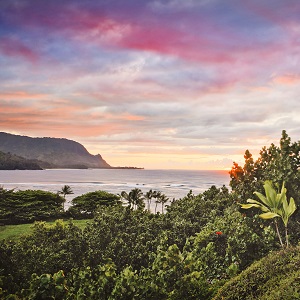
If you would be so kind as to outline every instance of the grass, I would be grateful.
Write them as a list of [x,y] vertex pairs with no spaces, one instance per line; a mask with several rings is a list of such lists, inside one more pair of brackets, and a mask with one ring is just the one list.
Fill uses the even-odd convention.
[[[32,233],[32,225],[34,224],[30,223],[32,224],[9,225],[0,226],[0,240],[6,239],[9,240],[15,240],[19,239],[22,235],[27,235],[31,233]],[[86,225],[89,220],[73,220],[73,223],[78,227],[82,229],[84,229]],[[51,225],[55,223],[56,222],[47,222],[47,224]]]

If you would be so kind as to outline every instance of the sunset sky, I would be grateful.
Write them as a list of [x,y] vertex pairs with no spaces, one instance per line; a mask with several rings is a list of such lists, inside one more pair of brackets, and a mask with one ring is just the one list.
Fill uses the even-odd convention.
[[233,161],[243,162],[243,152],[248,148],[255,156],[264,145],[277,144],[284,128],[294,141],[300,140],[300,0],[79,0],[42,1],[38,0],[0,0],[0,131],[36,137],[49,137],[66,138],[81,142],[91,154],[100,153],[111,166],[133,166],[151,169],[226,169],[232,166]]

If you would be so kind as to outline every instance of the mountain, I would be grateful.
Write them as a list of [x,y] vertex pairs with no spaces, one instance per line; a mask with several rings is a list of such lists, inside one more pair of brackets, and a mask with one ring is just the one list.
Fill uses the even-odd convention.
[[40,170],[42,169],[36,160],[29,160],[19,156],[9,153],[4,153],[0,151],[0,170]]
[[52,138],[48,137],[38,138],[9,134],[4,132],[0,132],[0,151],[13,154],[31,160],[37,160],[38,165],[44,168],[111,168],[111,166],[102,158],[100,154],[94,155],[90,154],[83,145],[77,142],[63,138]]

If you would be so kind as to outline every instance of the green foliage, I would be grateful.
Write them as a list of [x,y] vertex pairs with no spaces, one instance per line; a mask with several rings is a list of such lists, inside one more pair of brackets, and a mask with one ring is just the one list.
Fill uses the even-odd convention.
[[127,201],[128,205],[129,208],[138,209],[144,209],[145,205],[144,200],[143,202],[144,198],[142,191],[140,189],[137,188],[133,189],[128,193],[124,191],[121,192],[121,196],[123,200]]
[[22,296],[26,297],[26,299],[31,300],[39,300],[64,299],[66,296],[68,291],[66,287],[65,277],[63,271],[60,270],[52,276],[53,275],[47,274],[43,274],[39,277],[37,274],[33,274],[30,283],[30,288],[26,290],[26,289],[22,291]]
[[252,155],[247,149],[244,156],[245,160],[244,168],[235,163],[234,164],[230,172],[231,179],[230,184],[237,198],[242,202],[251,197],[254,191],[258,191],[262,192],[263,183],[267,180],[271,180],[276,185],[281,186],[285,181],[288,192],[287,197],[293,197],[297,203],[300,199],[300,185],[299,187],[300,174],[299,170],[300,166],[300,141],[292,143],[290,138],[287,134],[283,129],[279,147],[272,144],[269,148],[265,147],[261,149],[259,158],[254,162]]
[[[248,204],[241,204],[242,209],[248,209],[253,207],[262,209],[263,213],[258,216],[264,219],[272,219],[278,217],[283,221],[286,231],[286,246],[289,246],[287,230],[288,221],[290,216],[295,212],[296,206],[293,198],[291,196],[289,204],[286,195],[287,191],[283,184],[280,193],[277,193],[273,186],[271,181],[264,182],[265,196],[257,191],[253,193],[261,200],[259,201],[251,199],[247,200]],[[282,247],[283,247],[281,236],[278,229],[277,222],[275,222],[276,228],[277,233]]]
[[299,279],[300,273],[299,269],[300,265],[300,250],[299,247],[290,249],[276,253],[271,253],[266,257],[255,263],[237,276],[228,281],[218,292],[214,299],[215,300],[221,300],[256,299],[269,300],[290,299],[288,300],[300,299],[300,283]]
[[45,220],[53,218],[59,218],[62,214],[62,204],[64,199],[58,195],[53,193],[39,190],[30,190],[22,191],[6,190],[0,187],[0,222],[6,224],[11,224],[28,223],[33,222],[37,220]]
[[98,208],[101,206],[108,206],[119,205],[121,204],[119,196],[103,191],[97,191],[93,192],[90,192],[74,198],[72,201],[72,205],[68,211],[73,217],[91,218],[95,216]]
[[84,268],[78,269],[73,269],[68,277],[68,298],[81,300],[88,299],[93,300],[104,299],[108,299],[115,284],[116,270],[114,263],[109,259],[105,264],[99,265],[93,269],[88,266]]
[[[289,249],[270,263],[264,260],[265,268],[260,265],[258,269],[252,263],[279,248],[275,231],[270,225],[270,220],[264,221],[256,215],[241,213],[239,203],[244,203],[246,196],[254,191],[262,192],[262,178],[267,175],[259,170],[267,170],[267,164],[273,164],[273,159],[265,158],[255,163],[249,151],[245,154],[246,163],[244,169],[235,164],[235,173],[231,173],[233,193],[224,186],[220,188],[213,186],[202,194],[194,195],[191,190],[186,197],[173,201],[167,206],[165,213],[151,213],[148,208],[153,200],[164,209],[166,200],[161,192],[149,191],[146,195],[148,210],[144,209],[144,196],[140,189],[134,189],[128,194],[124,192],[121,196],[131,204],[126,207],[122,206],[118,196],[101,191],[86,194],[72,200],[74,205],[68,212],[77,217],[93,217],[83,231],[72,223],[57,222],[49,227],[44,223],[36,223],[31,234],[14,241],[0,241],[0,286],[3,297],[21,297],[25,295],[32,295],[32,299],[46,293],[51,297],[62,299],[180,299],[211,299],[223,284],[217,299],[258,299],[279,299],[280,295],[284,295],[284,299],[297,299],[299,271],[296,253]],[[281,189],[282,207],[277,207],[276,214],[281,215],[279,210],[288,212],[283,217],[286,222],[293,211],[293,202],[285,200],[285,195],[289,196],[289,190]],[[56,283],[54,277],[62,269],[65,275],[63,282]],[[276,275],[281,287],[278,295],[270,283],[276,283]],[[55,297],[56,285],[62,286],[63,295]],[[266,197],[248,204],[265,205]],[[284,139],[280,151],[291,146],[288,140]],[[245,280],[242,275],[249,270],[256,271]],[[289,224],[295,239],[294,227],[296,223],[291,218]],[[284,263],[295,269],[292,273],[284,267]],[[277,271],[290,275],[290,282]],[[264,161],[264,169],[257,166]],[[268,194],[274,196],[274,192],[268,190]],[[263,293],[260,283],[266,288]],[[240,277],[242,284],[235,280]],[[4,191],[9,195],[14,191]],[[284,221],[279,229],[284,229]],[[288,297],[288,291],[294,298]]]
[[262,257],[275,247],[275,234],[271,227],[257,233],[252,228],[252,223],[249,218],[245,217],[238,211],[238,207],[232,206],[225,210],[223,216],[219,216],[214,220],[207,223],[200,232],[188,239],[183,251],[191,252],[192,254],[199,263],[200,269],[208,280],[213,283],[223,282],[236,274],[251,264],[254,260]]
[[39,222],[34,224],[33,233],[22,238],[17,242],[3,241],[0,242],[0,273],[5,277],[12,276],[12,281],[20,288],[26,288],[26,284],[30,279],[32,273],[40,274],[53,274],[63,269],[66,274],[74,267],[83,265],[84,255],[86,247],[86,243],[83,238],[82,231],[71,222],[67,223],[58,220],[54,225],[48,225],[44,222]]
[[165,250],[159,248],[151,269],[152,275],[152,281],[158,288],[161,295],[157,295],[159,299],[208,299],[214,292],[212,286],[207,282],[205,277],[199,268],[198,262],[192,254],[188,252],[182,253],[176,245],[172,245]]
[[[244,204],[247,199],[251,198],[255,191],[260,193],[264,193],[263,185],[266,180],[272,181],[275,187],[281,187],[284,181],[287,189],[286,197],[294,199],[296,206],[300,205],[300,148],[300,141],[296,142],[293,142],[284,129],[278,146],[272,144],[268,147],[263,147],[257,160],[253,160],[251,153],[247,150],[244,157],[245,161],[244,168],[235,163],[230,173],[231,180],[230,185],[233,191],[233,198],[238,202]],[[300,225],[297,221],[300,217],[300,210],[296,210],[293,217],[289,222],[289,240],[295,245],[300,238]],[[284,226],[278,226],[278,230],[282,236],[285,231]],[[247,212],[247,216],[254,216],[254,212]]]
[[143,266],[147,266],[149,262],[149,254],[156,249],[159,243],[159,236],[163,229],[163,224],[161,218],[145,211],[137,210],[133,210],[123,207],[116,206],[114,207],[101,207],[97,216],[86,228],[84,232],[89,249],[86,254],[86,258],[88,265],[95,267],[97,265],[103,263],[109,258],[113,259],[119,271],[129,264],[134,268],[139,269]]

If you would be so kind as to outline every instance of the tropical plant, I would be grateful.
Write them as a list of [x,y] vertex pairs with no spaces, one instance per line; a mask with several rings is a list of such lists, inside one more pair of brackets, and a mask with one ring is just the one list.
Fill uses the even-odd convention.
[[165,204],[169,201],[169,199],[165,194],[161,194],[159,197],[159,203],[161,203],[162,213],[164,213],[164,208]]
[[141,189],[135,188],[130,191],[129,196],[132,200],[133,206],[133,208],[137,209],[144,208],[145,206],[144,201],[144,197],[142,192]]
[[121,196],[122,199],[128,202],[128,206],[129,208],[138,209],[143,209],[145,206],[143,193],[142,193],[141,189],[135,188],[128,193],[124,191],[122,191],[120,196]]
[[60,191],[58,191],[58,194],[63,195],[64,200],[63,205],[63,210],[65,210],[66,195],[74,194],[70,186],[68,185],[64,185]]
[[153,191],[151,188],[147,193],[146,191],[145,198],[147,201],[147,205],[148,203],[147,208],[150,213],[151,200],[152,202],[153,195]]
[[296,205],[294,200],[291,196],[289,203],[286,196],[287,190],[283,183],[280,194],[276,192],[271,181],[265,181],[264,185],[265,195],[258,192],[253,193],[258,197],[260,201],[252,199],[248,199],[247,202],[249,204],[241,204],[242,209],[248,209],[253,207],[261,209],[263,213],[259,215],[262,219],[274,219],[276,231],[281,245],[284,249],[284,246],[279,230],[276,217],[280,217],[283,222],[285,229],[286,248],[289,246],[288,233],[288,221],[290,216],[294,213],[296,209]]
[[153,197],[155,200],[155,215],[157,211],[157,207],[160,202],[161,192],[159,191],[154,191],[153,193]]

